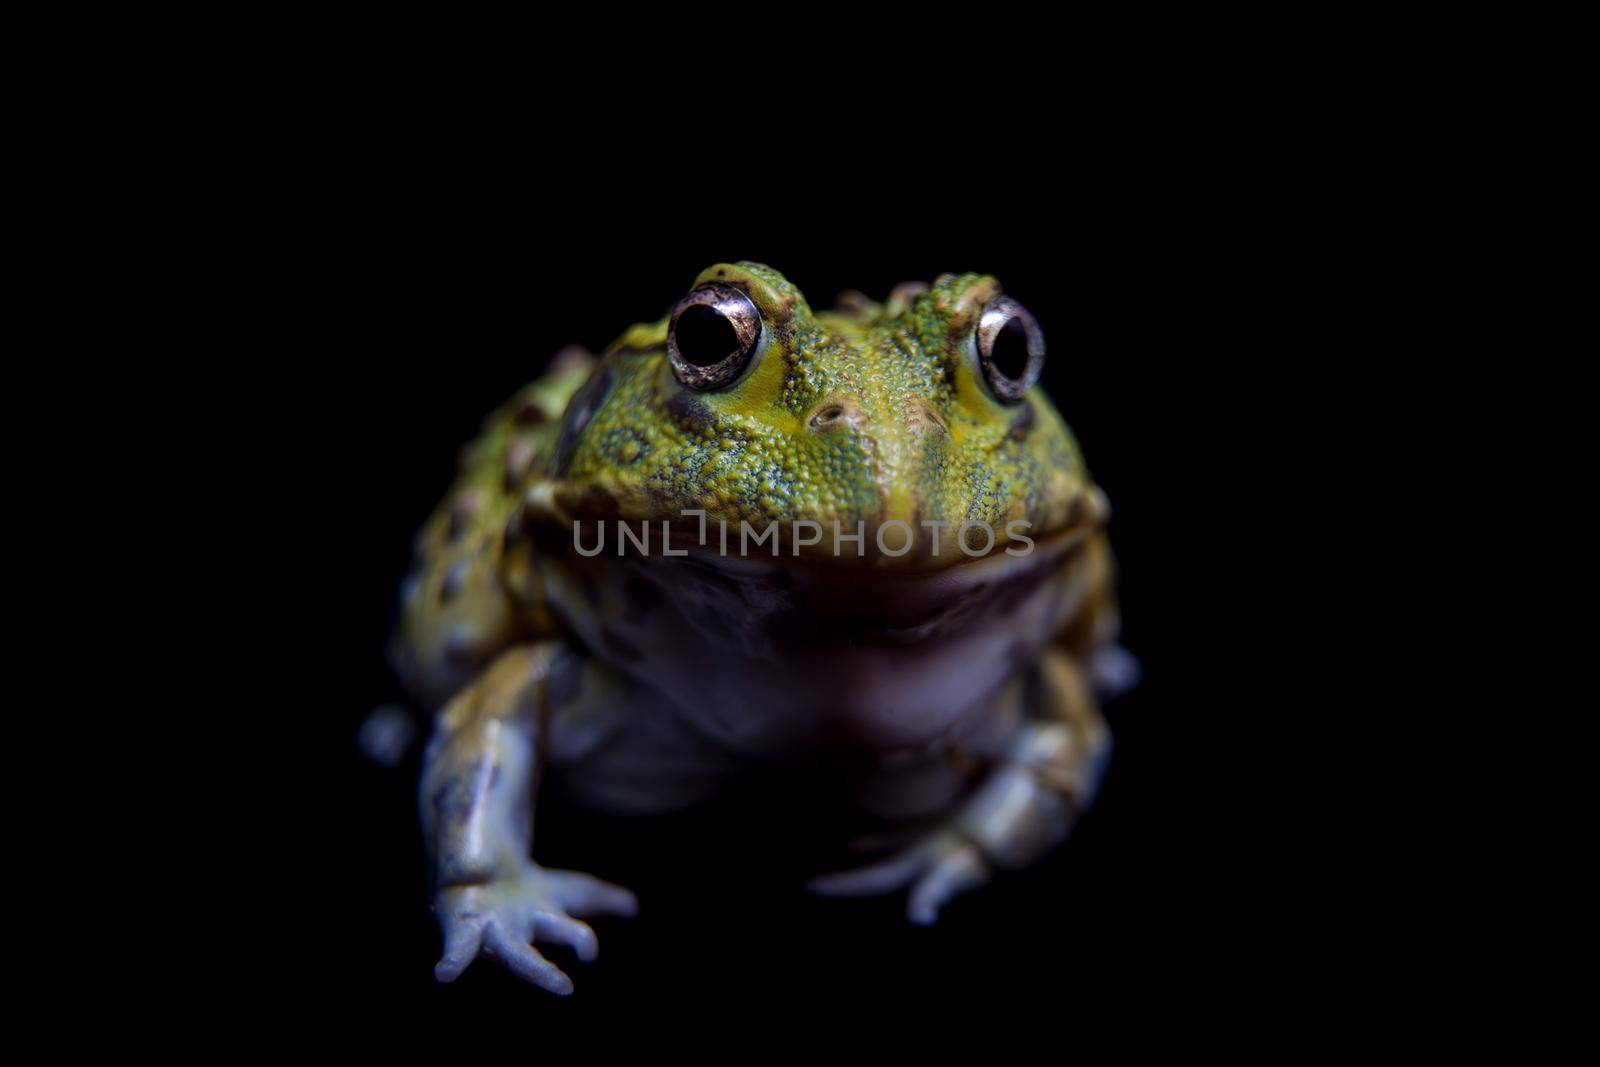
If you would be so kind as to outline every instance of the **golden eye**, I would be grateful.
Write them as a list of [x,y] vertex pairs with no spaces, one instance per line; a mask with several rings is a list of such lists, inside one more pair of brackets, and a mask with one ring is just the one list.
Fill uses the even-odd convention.
[[1028,389],[1038,380],[1044,364],[1045,346],[1042,332],[1032,315],[1019,304],[1007,297],[999,297],[984,308],[979,320],[976,336],[977,349],[986,380],[998,400],[1010,404],[1020,402]]
[[743,291],[728,285],[712,284],[697,288],[681,299],[671,312],[667,338],[667,352],[679,381],[688,388],[702,391],[720,388],[736,380],[749,363],[760,339],[761,319],[758,309]]

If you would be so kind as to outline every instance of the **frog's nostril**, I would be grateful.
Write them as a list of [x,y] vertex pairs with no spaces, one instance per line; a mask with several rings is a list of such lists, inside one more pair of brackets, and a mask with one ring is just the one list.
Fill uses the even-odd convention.
[[944,418],[932,407],[926,403],[919,402],[909,409],[907,417],[907,428],[914,434],[934,433],[948,437],[950,432]]
[[817,408],[808,421],[808,425],[815,430],[823,430],[842,425],[854,427],[865,421],[857,406],[849,400],[827,400]]

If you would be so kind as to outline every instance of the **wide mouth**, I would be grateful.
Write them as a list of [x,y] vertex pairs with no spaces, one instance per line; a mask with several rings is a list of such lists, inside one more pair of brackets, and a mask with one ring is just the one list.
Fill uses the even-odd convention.
[[571,560],[580,569],[603,572],[652,587],[659,598],[674,602],[700,628],[726,627],[742,641],[760,633],[760,643],[782,648],[790,640],[814,646],[912,646],[998,626],[1032,599],[1069,597],[1076,582],[1055,580],[1076,573],[1075,562],[1098,523],[1084,520],[1034,540],[1029,551],[998,549],[976,557],[957,552],[933,562],[920,559],[915,566],[893,566],[855,556],[721,553],[714,533],[708,546],[662,538],[659,520],[651,533],[651,553],[638,552],[630,540],[621,556],[608,538],[605,552]]
[[734,575],[765,575],[777,570],[822,574],[840,572],[854,581],[896,581],[954,571],[993,570],[1006,572],[1029,569],[1040,558],[1059,557],[1104,525],[1110,513],[1104,495],[1093,486],[1070,501],[1046,529],[1021,519],[992,524],[978,521],[960,523],[919,519],[847,523],[806,520],[773,520],[765,525],[718,520],[692,509],[674,515],[626,519],[613,515],[575,518],[571,528],[574,549],[582,556],[686,558]]
[[845,581],[888,584],[931,579],[961,571],[970,578],[980,574],[996,576],[1024,572],[1057,559],[1083,542],[1095,527],[1091,523],[1079,522],[1042,537],[1025,530],[1026,540],[998,535],[990,545],[987,537],[976,543],[985,550],[974,551],[974,545],[951,544],[948,535],[941,539],[940,551],[897,555],[873,551],[874,533],[865,533],[866,549],[858,553],[854,540],[846,540],[842,547],[831,544],[827,536],[817,545],[803,545],[798,552],[791,541],[780,544],[776,553],[767,545],[739,545],[737,532],[733,532],[725,552],[715,532],[707,545],[692,540],[681,546],[688,560],[735,574],[769,575],[778,570]]

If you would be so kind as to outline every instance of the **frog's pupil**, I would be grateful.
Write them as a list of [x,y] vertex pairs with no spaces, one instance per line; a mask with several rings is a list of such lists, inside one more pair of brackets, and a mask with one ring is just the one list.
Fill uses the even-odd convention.
[[704,305],[692,305],[679,314],[675,328],[676,345],[681,358],[697,367],[707,367],[717,364],[736,352],[740,346],[733,325],[714,308]]
[[1014,381],[1020,381],[1026,372],[1029,361],[1027,332],[1019,316],[1012,316],[994,338],[990,360],[992,368],[1005,377]]

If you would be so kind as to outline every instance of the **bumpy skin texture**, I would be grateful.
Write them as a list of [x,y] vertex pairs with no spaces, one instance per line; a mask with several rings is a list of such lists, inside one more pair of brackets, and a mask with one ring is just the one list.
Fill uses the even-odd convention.
[[[994,868],[1023,866],[1060,840],[1093,795],[1110,743],[1093,691],[1118,663],[1106,506],[1067,427],[1039,388],[1004,404],[987,385],[973,345],[978,316],[1001,292],[993,277],[945,274],[929,286],[899,286],[882,305],[852,296],[838,312],[817,314],[779,273],[756,263],[714,265],[696,280],[742,291],[761,314],[760,336],[747,367],[723,387],[699,392],[680,384],[665,350],[669,320],[633,327],[597,360],[570,350],[490,418],[463,456],[459,482],[418,536],[418,565],[406,582],[393,662],[421,704],[440,709],[419,796],[447,946],[435,973],[448,981],[479,954],[494,956],[526,980],[563,994],[572,984],[528,943],[536,938],[566,943],[592,959],[596,940],[579,915],[631,913],[632,894],[582,874],[542,870],[530,858],[533,803],[544,771],[560,774],[576,794],[623,811],[667,810],[709,796],[731,774],[775,760],[851,758],[861,805],[886,817],[923,823],[905,846],[876,865],[817,880],[817,891],[849,895],[908,887],[911,919],[930,923],[950,896],[983,883]],[[652,554],[576,553],[614,519],[651,524]],[[964,522],[1025,529],[1035,552],[1009,555],[1004,535],[979,559],[955,541]],[[763,527],[776,520],[779,541],[737,561],[715,551],[717,525]],[[789,536],[797,519],[828,531],[813,544]],[[661,554],[663,523],[686,557]],[[912,532],[911,552],[881,551],[879,530],[896,547]]]
[[[814,314],[796,289],[774,271],[754,263],[711,267],[695,283],[722,282],[745,289],[763,315],[766,348],[735,387],[704,394],[682,389],[663,355],[667,322],[633,328],[612,348],[591,386],[592,418],[569,420],[566,446],[552,453],[546,473],[560,482],[556,500],[572,515],[674,520],[683,509],[703,509],[711,522],[812,520],[847,530],[889,521],[985,522],[1000,530],[1011,520],[1027,520],[1035,530],[1057,529],[1090,484],[1078,448],[1048,399],[1037,389],[1014,408],[997,403],[979,377],[972,336],[978,312],[1000,289],[994,278],[946,274],[904,308],[861,307],[855,315]],[[831,540],[817,551],[831,556]]]

